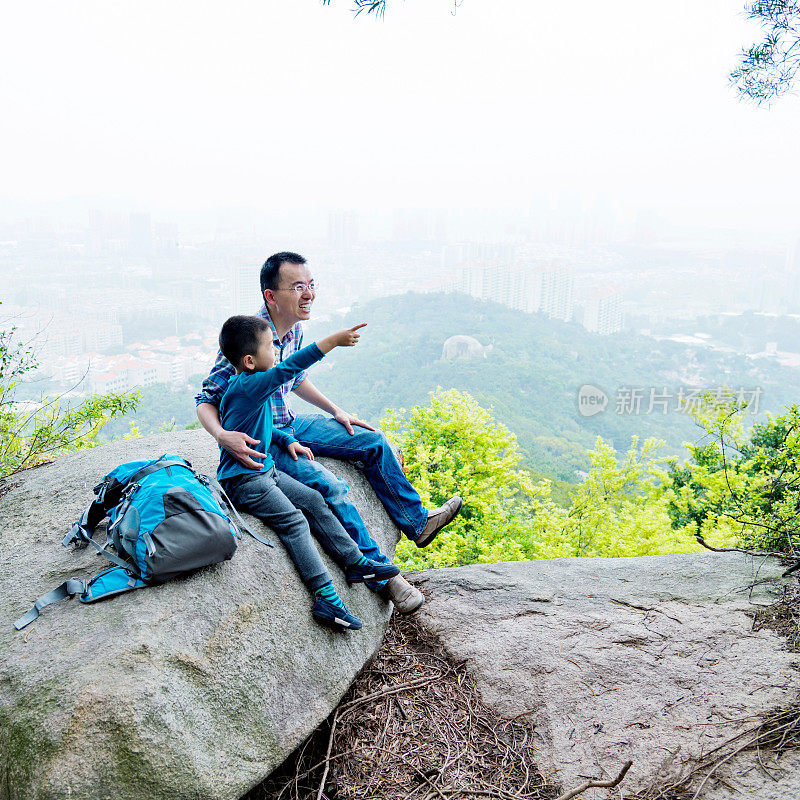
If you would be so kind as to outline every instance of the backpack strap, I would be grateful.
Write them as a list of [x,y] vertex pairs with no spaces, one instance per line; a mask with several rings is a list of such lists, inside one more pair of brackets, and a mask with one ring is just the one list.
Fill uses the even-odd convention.
[[134,562],[124,560],[120,557],[109,552],[106,548],[108,544],[108,539],[104,546],[99,545],[93,539],[89,538],[88,543],[92,545],[98,552],[113,564],[126,570],[133,570],[138,574],[139,571]]
[[223,502],[233,513],[238,523],[240,530],[244,530],[256,540],[270,547],[274,547],[274,543],[268,539],[254,532],[244,521],[221,485],[217,480],[207,475],[203,475],[195,473],[198,479],[202,483],[211,489],[221,498]]
[[87,581],[83,592],[79,597],[80,603],[90,603],[147,586],[149,585],[122,567],[111,567]]
[[194,471],[190,463],[183,460],[172,460],[168,461],[158,461],[152,464],[147,465],[136,472],[128,479],[127,484],[136,483],[151,474],[159,470],[178,466],[189,469],[192,473]]
[[87,581],[83,581],[76,578],[69,579],[53,590],[37,599],[33,607],[13,624],[16,630],[21,630],[40,616],[41,609],[53,603],[77,595],[82,603],[90,603],[147,586],[145,582],[131,574],[129,570],[123,567],[112,567],[99,573]]
[[71,597],[77,594],[83,594],[86,588],[86,582],[73,578],[66,581],[56,588],[38,598],[31,609],[14,623],[15,630],[20,630],[39,617],[41,610],[48,605],[66,598]]
[[91,545],[103,556],[117,566],[127,569],[136,569],[135,565],[109,552],[106,548],[109,543],[108,536],[104,547],[97,544],[92,537],[94,529],[100,520],[107,514],[103,511],[99,517],[98,502],[94,501],[83,513],[80,519],[75,522],[70,530],[63,538],[61,543],[65,548],[74,542],[80,548]]

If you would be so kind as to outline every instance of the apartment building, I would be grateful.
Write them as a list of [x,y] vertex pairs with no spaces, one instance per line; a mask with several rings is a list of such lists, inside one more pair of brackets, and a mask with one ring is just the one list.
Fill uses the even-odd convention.
[[623,330],[622,293],[621,288],[616,286],[608,286],[594,289],[589,294],[585,307],[583,325],[588,330],[603,335],[612,334]]
[[540,312],[551,318],[569,322],[573,316],[574,275],[570,267],[555,263],[546,265],[512,265],[499,264],[464,267],[461,282],[456,282],[453,288],[480,299],[493,301],[514,309],[530,313]]

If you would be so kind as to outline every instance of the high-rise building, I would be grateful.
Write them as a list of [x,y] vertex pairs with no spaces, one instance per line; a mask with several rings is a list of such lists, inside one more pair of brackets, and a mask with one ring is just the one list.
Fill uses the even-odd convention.
[[571,321],[573,316],[573,302],[574,276],[571,269],[563,265],[552,264],[545,267],[533,269],[528,272],[528,286],[527,290],[531,305],[536,307],[532,310],[539,311],[550,317],[564,321]]
[[150,214],[144,213],[131,213],[129,217],[129,243],[131,255],[138,256],[151,256],[153,245],[152,227]]
[[751,308],[765,313],[786,314],[792,306],[793,296],[792,273],[780,272],[760,267],[751,269],[749,285],[749,304]]
[[175,258],[177,258],[179,253],[178,230],[178,225],[174,223],[156,223],[153,227],[153,236],[155,248],[159,255]]
[[622,302],[622,293],[620,288],[615,286],[596,288],[590,293],[586,305],[583,324],[587,330],[603,335],[608,335],[621,331],[623,327]]
[[393,216],[393,238],[399,242],[428,242],[432,241],[441,242],[447,238],[447,212],[440,210],[412,208],[414,209],[395,209]]
[[518,248],[515,243],[499,242],[459,242],[443,245],[441,249],[441,263],[443,268],[449,268],[467,265],[475,265],[496,263],[501,264],[513,264],[517,262],[517,254]]
[[786,268],[786,297],[789,311],[796,311],[800,305],[800,238],[798,238],[793,245],[789,247],[787,251]]
[[348,250],[358,243],[359,234],[358,215],[355,210],[336,210],[330,212],[328,216],[328,245],[331,249],[340,250]]
[[573,295],[574,277],[571,269],[563,265],[553,264],[543,266],[494,264],[489,266],[464,267],[461,284],[457,288],[477,298],[497,302],[508,307],[528,313],[540,312],[549,317],[569,322],[573,315]]
[[251,264],[245,265],[235,265],[230,268],[231,304],[231,314],[253,315],[259,307],[259,296],[260,292],[259,279],[259,270]]

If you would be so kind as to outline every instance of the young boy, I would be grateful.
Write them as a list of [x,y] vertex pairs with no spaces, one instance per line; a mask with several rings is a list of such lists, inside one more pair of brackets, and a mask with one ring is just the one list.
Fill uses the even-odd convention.
[[[391,564],[378,564],[367,560],[318,492],[275,469],[273,458],[268,452],[260,471],[244,467],[222,448],[216,476],[235,505],[261,519],[274,530],[286,547],[304,582],[315,597],[312,615],[320,622],[337,629],[361,629],[362,622],[349,612],[339,596],[312,540],[309,521],[320,544],[344,569],[348,582],[381,581],[400,573],[400,569]],[[340,331],[298,351],[276,366],[270,326],[260,317],[233,316],[222,325],[219,341],[221,352],[236,369],[220,402],[220,418],[226,429],[243,431],[264,443],[274,442],[294,456],[313,458],[311,451],[299,444],[290,434],[274,428],[270,396],[278,387],[338,346],[355,346],[360,336],[358,331],[363,325]]]

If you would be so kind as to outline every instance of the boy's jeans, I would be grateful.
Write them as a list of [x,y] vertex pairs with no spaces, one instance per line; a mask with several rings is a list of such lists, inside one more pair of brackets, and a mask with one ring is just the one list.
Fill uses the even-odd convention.
[[332,513],[319,493],[274,468],[266,472],[255,472],[226,479],[221,483],[236,507],[261,519],[274,530],[284,544],[302,579],[312,592],[329,582],[331,578],[314,544],[305,514],[311,522],[315,536],[325,550],[341,565],[355,564],[362,555],[356,544]]
[[[321,415],[298,415],[286,429],[303,445],[311,448],[315,455],[331,457],[354,462],[363,468],[364,474],[394,522],[411,540],[416,539],[427,522],[428,515],[417,492],[409,483],[388,442],[381,433],[354,426],[354,435],[350,435],[343,425],[332,418]],[[347,498],[348,484],[334,475],[317,461],[312,461],[302,456],[296,461],[279,447],[273,446],[270,450],[279,471],[285,472],[321,493],[336,516],[367,558],[378,563],[391,563],[370,536],[357,510]]]

